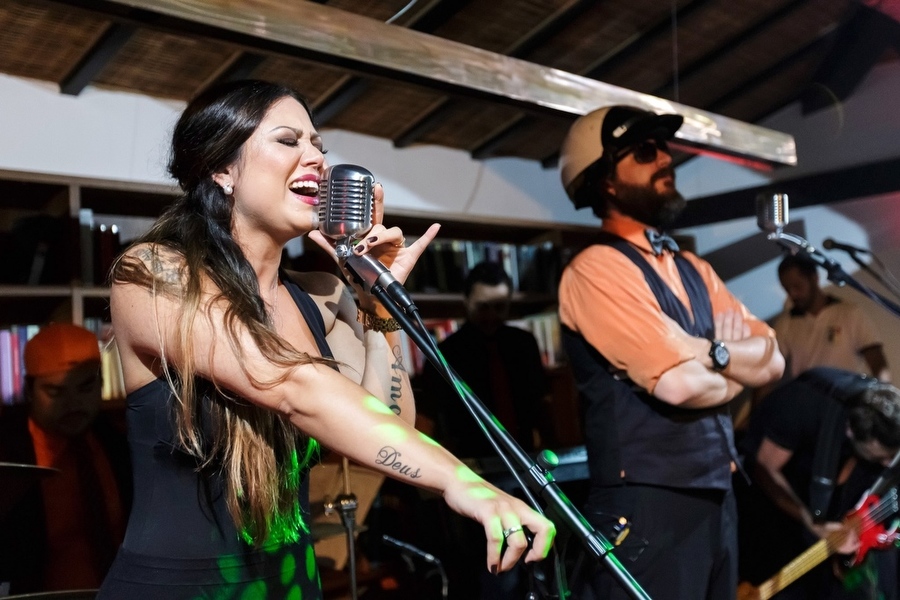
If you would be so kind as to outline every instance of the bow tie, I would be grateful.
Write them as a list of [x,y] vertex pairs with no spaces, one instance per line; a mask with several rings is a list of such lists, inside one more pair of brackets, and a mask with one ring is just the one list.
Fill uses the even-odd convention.
[[653,250],[654,254],[658,256],[666,249],[674,253],[679,251],[679,247],[673,238],[666,234],[658,232],[654,229],[646,229],[645,234]]

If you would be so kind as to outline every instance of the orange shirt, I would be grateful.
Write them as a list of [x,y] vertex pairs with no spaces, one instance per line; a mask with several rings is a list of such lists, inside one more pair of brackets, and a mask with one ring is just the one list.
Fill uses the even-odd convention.
[[[682,340],[671,335],[658,301],[647,283],[641,270],[623,253],[608,245],[597,244],[579,253],[564,270],[559,287],[560,319],[563,324],[580,334],[616,368],[624,370],[635,383],[652,393],[661,375],[673,367],[696,357]],[[627,240],[638,249],[690,313],[691,306],[678,272],[673,253],[666,251],[655,257],[644,233],[646,226],[627,217],[616,215],[604,219],[602,229]],[[751,315],[744,305],[731,294],[709,264],[690,252],[682,252],[683,256],[697,269],[709,293],[713,315],[732,310],[741,314],[754,336],[774,336],[773,330],[764,322]]]
[[[48,551],[47,562],[45,566],[44,585],[46,590],[94,589],[98,587],[106,573],[97,573],[92,559],[91,535],[88,512],[78,481],[76,458],[69,448],[69,438],[48,433],[29,420],[29,429],[34,445],[37,465],[58,468],[58,473],[41,481],[46,517]],[[91,433],[87,433],[87,442],[91,452],[92,461],[103,490],[93,490],[92,499],[99,498],[101,493],[104,500],[113,539],[121,540],[124,534],[124,517],[113,472],[98,442]]]

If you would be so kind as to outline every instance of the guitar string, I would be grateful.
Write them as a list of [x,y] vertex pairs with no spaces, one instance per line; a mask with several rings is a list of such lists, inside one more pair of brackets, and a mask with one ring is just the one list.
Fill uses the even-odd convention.
[[[789,563],[783,570],[784,577],[779,577],[779,582],[783,583],[785,586],[798,578],[810,568],[805,568],[810,562],[814,566],[829,556],[830,551],[823,557],[818,556],[822,550],[828,550],[829,543],[834,543],[840,538],[844,538],[848,533],[844,531],[837,531],[828,536],[819,542],[810,547],[804,554],[810,553],[805,559],[793,564]],[[891,499],[881,500],[871,512],[870,521],[860,530],[860,534],[868,533],[872,529],[879,525],[877,523],[894,511],[888,507],[896,501],[896,496],[892,495]],[[797,570],[800,565],[804,567],[796,577],[792,572]],[[823,544],[825,548],[815,548]],[[783,579],[790,579],[784,583]]]
[[[848,533],[844,531],[837,531],[824,538],[812,546],[799,557],[801,560],[797,562],[792,561],[776,574],[777,582],[770,579],[762,583],[758,589],[761,594],[777,584],[780,584],[778,589],[772,590],[773,594],[793,582],[834,552],[827,547],[839,537],[845,537]],[[870,511],[868,520],[859,519],[864,523],[860,532],[860,536],[879,526],[881,521],[896,511],[892,507],[897,503],[898,497],[895,489],[888,497],[879,500],[875,507]],[[823,549],[827,551],[824,557],[819,557]],[[816,548],[818,547],[824,542],[824,548]],[[770,597],[760,595],[763,600]]]

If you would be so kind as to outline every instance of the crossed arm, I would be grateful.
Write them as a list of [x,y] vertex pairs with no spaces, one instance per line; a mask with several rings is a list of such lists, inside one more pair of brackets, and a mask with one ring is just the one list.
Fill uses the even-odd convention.
[[694,353],[694,358],[681,363],[666,371],[661,375],[653,392],[655,396],[667,402],[687,408],[701,408],[720,405],[730,401],[746,386],[760,386],[779,378],[783,372],[784,360],[778,349],[774,336],[752,334],[739,311],[729,310],[715,315],[715,338],[724,342],[730,353],[730,363],[722,372],[716,372],[709,356],[710,341],[704,338],[691,336],[672,320],[663,316],[670,328],[671,335],[681,340]]

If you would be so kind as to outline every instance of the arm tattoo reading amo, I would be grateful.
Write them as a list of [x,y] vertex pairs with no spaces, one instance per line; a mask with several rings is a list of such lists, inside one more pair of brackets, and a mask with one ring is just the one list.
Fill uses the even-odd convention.
[[411,466],[400,461],[401,453],[394,448],[389,446],[384,446],[378,453],[375,463],[381,465],[388,467],[393,470],[412,479],[416,479],[421,478],[419,467],[413,471]]
[[394,360],[391,366],[392,373],[391,378],[390,403],[389,407],[395,414],[399,415],[401,411],[400,403],[402,394],[402,375],[406,370],[402,363],[402,349],[396,344],[392,349]]

